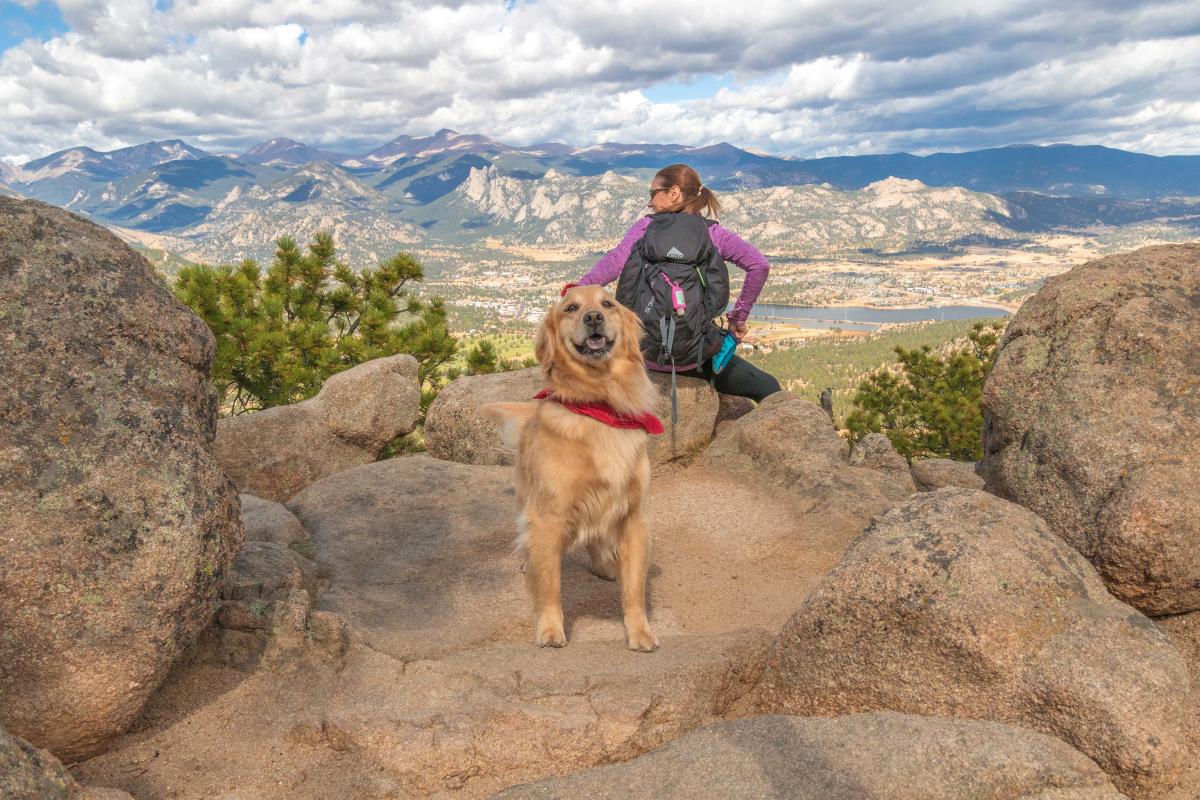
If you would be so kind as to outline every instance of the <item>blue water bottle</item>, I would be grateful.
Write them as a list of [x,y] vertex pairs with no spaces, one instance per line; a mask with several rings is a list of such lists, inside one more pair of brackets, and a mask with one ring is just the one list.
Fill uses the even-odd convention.
[[712,370],[714,374],[719,374],[728,364],[736,349],[737,344],[737,340],[730,331],[726,331],[720,348],[717,353],[713,356],[712,363]]

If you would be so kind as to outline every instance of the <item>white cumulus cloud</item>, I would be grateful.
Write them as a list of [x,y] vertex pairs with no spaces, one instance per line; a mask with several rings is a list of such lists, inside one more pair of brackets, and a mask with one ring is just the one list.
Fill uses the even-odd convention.
[[[445,126],[519,144],[556,140],[582,145],[608,140],[707,144],[722,140],[767,152],[804,156],[906,150],[963,149],[1029,141],[1099,143],[1159,153],[1200,151],[1200,124],[1193,86],[1200,85],[1200,2],[1135,2],[927,0],[902,9],[881,0],[767,0],[705,4],[675,0],[480,2],[297,0],[57,0],[67,32],[45,41],[32,37],[0,54],[0,157],[18,161],[79,144],[105,149],[160,138],[181,138],[217,151],[240,150],[272,136],[289,136],[316,146],[367,149],[402,133],[426,134]],[[660,87],[684,85],[704,76],[725,76],[711,97],[670,100]]]

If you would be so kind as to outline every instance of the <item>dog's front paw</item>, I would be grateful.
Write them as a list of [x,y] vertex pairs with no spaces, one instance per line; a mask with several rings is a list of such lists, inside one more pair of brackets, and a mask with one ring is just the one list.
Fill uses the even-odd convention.
[[563,647],[568,643],[562,625],[549,623],[540,623],[537,627],[535,638],[536,646],[543,647]]
[[659,643],[657,638],[647,626],[634,630],[627,631],[627,642],[629,649],[642,652],[652,652],[658,649]]

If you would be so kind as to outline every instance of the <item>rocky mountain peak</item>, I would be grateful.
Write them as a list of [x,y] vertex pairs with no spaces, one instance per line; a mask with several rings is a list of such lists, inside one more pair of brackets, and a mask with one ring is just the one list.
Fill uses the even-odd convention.
[[289,167],[299,166],[314,161],[342,162],[345,158],[342,154],[321,150],[292,139],[284,137],[276,137],[254,146],[239,156],[239,160],[272,166]]
[[865,187],[864,191],[878,195],[905,194],[916,192],[929,188],[926,184],[914,179],[904,179],[891,176],[882,180],[874,182]]
[[270,186],[270,194],[276,198],[292,202],[305,201],[320,198],[331,200],[339,200],[364,198],[383,199],[379,193],[356,179],[344,170],[326,161],[317,160],[309,162],[293,170]]

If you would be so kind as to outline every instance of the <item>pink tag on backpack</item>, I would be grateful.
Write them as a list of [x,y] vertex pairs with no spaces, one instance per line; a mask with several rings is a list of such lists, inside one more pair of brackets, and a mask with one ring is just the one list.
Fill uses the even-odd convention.
[[671,301],[672,307],[678,316],[684,316],[686,309],[686,301],[684,292],[681,286],[671,281],[669,277],[664,273],[660,272],[671,289]]

